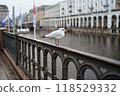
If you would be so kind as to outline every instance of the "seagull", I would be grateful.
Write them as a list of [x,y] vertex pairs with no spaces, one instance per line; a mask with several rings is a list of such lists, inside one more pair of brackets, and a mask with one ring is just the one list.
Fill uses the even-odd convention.
[[59,46],[59,39],[64,37],[65,36],[65,32],[66,32],[68,31],[63,28],[58,29],[60,30],[56,30],[44,36],[41,37],[44,38],[48,38],[55,39],[55,45],[58,46]]

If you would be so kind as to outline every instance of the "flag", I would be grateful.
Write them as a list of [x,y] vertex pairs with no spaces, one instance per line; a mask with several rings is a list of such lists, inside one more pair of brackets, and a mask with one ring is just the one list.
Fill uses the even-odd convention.
[[1,26],[3,24],[1,19],[0,24]]
[[5,23],[3,23],[2,26],[5,27]]
[[4,23],[10,18],[7,16],[6,15],[5,19],[2,20],[2,23]]
[[19,22],[18,26],[20,27],[22,23],[22,19],[21,12],[21,8],[20,11]]
[[36,28],[36,14],[35,5],[34,3],[33,10],[33,27]]
[[5,26],[5,21],[3,24],[3,18],[0,22],[1,27],[2,26]]
[[12,27],[14,27],[13,15],[12,13]]

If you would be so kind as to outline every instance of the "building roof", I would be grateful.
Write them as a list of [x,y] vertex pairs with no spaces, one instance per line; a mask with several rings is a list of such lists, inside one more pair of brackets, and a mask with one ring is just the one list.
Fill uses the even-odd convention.
[[8,7],[5,5],[0,5],[0,12],[8,12]]
[[38,8],[37,10],[39,11],[42,10],[45,10],[45,8],[51,6],[49,5],[43,5],[39,7]]
[[5,5],[0,5],[0,8],[7,9],[9,8]]

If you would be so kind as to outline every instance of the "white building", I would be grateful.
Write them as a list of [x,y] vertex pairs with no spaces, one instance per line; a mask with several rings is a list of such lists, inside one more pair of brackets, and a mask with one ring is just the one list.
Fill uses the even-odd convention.
[[56,4],[46,8],[45,11],[45,18],[51,18],[60,17],[60,3]]
[[99,12],[111,10],[116,9],[116,4],[115,0],[64,0],[64,1],[60,3],[60,8],[61,6],[60,12],[60,16],[66,16],[80,14],[87,14],[92,12],[90,11],[95,12]]
[[[8,7],[5,5],[0,5],[0,21],[6,17],[7,15],[8,17],[9,12]],[[0,24],[0,26],[1,26],[1,25]]]
[[120,27],[120,10],[116,10],[116,0],[65,0],[62,2],[60,2],[60,18],[54,15],[49,18],[49,16],[47,15],[49,19],[43,19],[42,22],[43,26],[56,26],[56,25],[60,27],[84,27],[99,28],[97,27],[104,28],[104,27],[109,28],[116,27],[116,28]]
[[[48,7],[45,9],[45,19],[49,21],[46,21],[44,22],[41,20],[41,24],[42,26],[58,26],[56,24],[55,18],[60,18],[60,3],[57,3],[57,4],[53,5],[52,6]],[[51,18],[53,18],[52,20]],[[46,24],[46,23],[48,23]],[[49,20],[48,19],[49,19]]]

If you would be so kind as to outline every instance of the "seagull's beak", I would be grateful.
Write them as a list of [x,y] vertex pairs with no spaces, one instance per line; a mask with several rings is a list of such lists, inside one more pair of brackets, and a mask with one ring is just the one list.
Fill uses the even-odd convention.
[[68,30],[65,30],[65,32],[68,32]]

